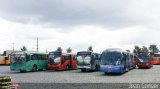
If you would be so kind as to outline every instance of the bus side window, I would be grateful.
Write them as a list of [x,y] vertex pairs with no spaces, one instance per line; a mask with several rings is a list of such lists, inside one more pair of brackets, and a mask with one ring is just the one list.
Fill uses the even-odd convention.
[[26,62],[30,60],[30,55],[26,55]]
[[37,55],[35,54],[34,53],[31,57],[31,60],[35,60]]
[[94,53],[93,55],[92,53],[91,60],[91,64],[93,64],[96,59],[94,58],[96,58]]

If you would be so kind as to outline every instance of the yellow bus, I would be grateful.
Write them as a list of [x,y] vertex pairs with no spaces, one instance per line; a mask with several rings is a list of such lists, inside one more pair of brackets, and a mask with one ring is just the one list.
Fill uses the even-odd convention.
[[10,53],[13,51],[9,50],[8,50],[4,51],[5,52],[1,55],[0,56],[0,65],[9,65],[10,63]]

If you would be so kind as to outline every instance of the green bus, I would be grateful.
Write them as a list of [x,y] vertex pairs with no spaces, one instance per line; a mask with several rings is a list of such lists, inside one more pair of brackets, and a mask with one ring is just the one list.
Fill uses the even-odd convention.
[[11,55],[11,59],[10,70],[13,71],[18,71],[23,72],[30,71],[45,70],[47,69],[47,64],[48,54],[46,53],[35,52],[25,51],[15,51],[17,52],[12,52]]

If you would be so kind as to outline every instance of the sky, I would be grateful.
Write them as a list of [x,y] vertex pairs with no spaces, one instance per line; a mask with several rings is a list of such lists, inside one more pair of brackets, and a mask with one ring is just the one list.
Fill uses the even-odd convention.
[[133,50],[135,45],[143,46],[148,46],[152,44],[156,44],[160,48],[160,39],[159,41],[160,35],[160,0],[0,0],[0,54],[5,50],[12,50],[14,45],[14,50],[20,50],[21,46],[26,46],[28,50],[32,51],[36,51],[36,42],[37,36],[39,39],[39,51],[45,52],[46,51],[53,51],[57,49],[57,47],[62,47],[63,51],[70,47],[75,52],[85,50],[90,46],[93,46],[93,50],[97,52],[101,52],[108,48],[119,48]]

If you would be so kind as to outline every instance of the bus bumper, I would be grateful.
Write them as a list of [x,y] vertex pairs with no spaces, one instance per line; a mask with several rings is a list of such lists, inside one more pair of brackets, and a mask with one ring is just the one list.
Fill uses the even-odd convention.
[[87,66],[79,65],[76,67],[79,69],[84,69],[91,70],[92,69],[90,65]]
[[51,70],[60,70],[61,68],[60,64],[48,64],[48,69]]
[[115,66],[109,67],[105,66],[107,67],[103,66],[105,67],[100,67],[100,71],[102,72],[109,73],[123,73],[124,71],[123,72],[123,67],[121,66]]
[[151,68],[152,66],[152,64],[148,63],[144,63],[146,64],[139,64],[137,65],[139,69],[140,68]]
[[10,65],[10,70],[13,71],[19,71],[24,70],[25,72],[26,68],[26,67],[22,65]]

